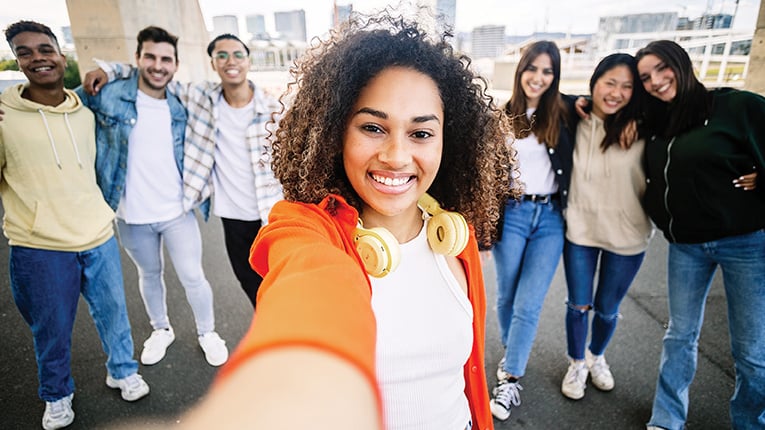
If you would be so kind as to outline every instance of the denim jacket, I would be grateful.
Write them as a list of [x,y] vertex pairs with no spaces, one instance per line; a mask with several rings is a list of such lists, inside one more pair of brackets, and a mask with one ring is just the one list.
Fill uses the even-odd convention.
[[[116,81],[106,85],[94,96],[90,96],[80,87],[75,90],[85,105],[93,111],[96,121],[96,173],[97,181],[106,201],[112,209],[116,210],[123,192],[126,178],[128,143],[129,136],[137,119],[136,101],[138,86],[138,71],[133,70],[129,79]],[[183,155],[184,135],[187,119],[186,110],[177,97],[165,90],[172,120],[172,130],[174,155],[179,175],[183,172]]]

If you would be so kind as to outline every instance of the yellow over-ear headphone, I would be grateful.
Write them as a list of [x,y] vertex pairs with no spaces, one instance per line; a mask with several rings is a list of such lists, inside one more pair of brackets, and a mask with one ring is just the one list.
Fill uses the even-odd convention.
[[[467,223],[461,214],[443,210],[435,199],[425,193],[418,201],[418,205],[431,216],[428,223],[427,236],[429,245],[434,252],[450,256],[457,256],[463,251],[468,242],[469,232]],[[375,277],[382,277],[395,270],[400,261],[400,252],[397,240],[390,232],[381,227],[365,229],[359,220],[359,225],[354,232],[354,241],[358,252],[362,259],[367,273]]]

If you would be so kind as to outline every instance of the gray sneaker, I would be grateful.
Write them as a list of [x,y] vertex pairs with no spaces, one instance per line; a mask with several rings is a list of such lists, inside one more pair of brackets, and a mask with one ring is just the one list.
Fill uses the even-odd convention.
[[42,427],[46,430],[54,430],[69,426],[74,421],[74,413],[72,406],[73,392],[72,394],[52,402],[47,402],[42,420]]
[[121,391],[121,397],[126,401],[135,401],[149,394],[150,389],[148,385],[138,373],[133,373],[133,374],[121,379],[114,379],[111,375],[107,375],[106,381],[106,385],[111,388],[115,389],[119,388]]

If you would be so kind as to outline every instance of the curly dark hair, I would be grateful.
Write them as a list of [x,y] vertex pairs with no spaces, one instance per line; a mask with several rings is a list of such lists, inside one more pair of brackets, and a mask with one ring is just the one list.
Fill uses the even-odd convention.
[[278,128],[273,135],[273,171],[283,185],[286,200],[317,204],[330,193],[341,195],[357,210],[361,210],[361,199],[349,183],[343,165],[343,138],[352,108],[364,87],[383,70],[390,67],[407,67],[429,76],[437,84],[444,107],[444,133],[442,158],[436,178],[428,192],[446,209],[460,212],[475,228],[481,248],[487,248],[495,241],[500,211],[507,199],[519,195],[519,187],[513,178],[515,167],[513,150],[506,144],[506,137],[511,134],[507,117],[494,106],[493,100],[486,92],[486,81],[470,72],[470,58],[455,55],[447,39],[450,35],[447,31],[434,41],[414,21],[395,15],[390,7],[373,16],[356,16],[339,29],[331,33],[329,39],[316,44],[289,70],[293,80],[280,98],[282,106]]

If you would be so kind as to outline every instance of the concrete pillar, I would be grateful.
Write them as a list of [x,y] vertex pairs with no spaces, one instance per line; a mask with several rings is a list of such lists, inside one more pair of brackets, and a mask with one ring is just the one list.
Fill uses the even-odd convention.
[[160,27],[179,37],[178,46],[179,67],[174,79],[184,82],[196,82],[217,77],[212,71],[206,49],[210,38],[198,2],[187,0],[66,0],[81,76],[96,66],[92,58],[135,64],[136,40],[137,33],[146,26],[152,25]]
[[745,89],[754,92],[765,95],[765,1],[761,0],[758,18],[755,31],[752,42],[750,54],[748,71],[745,85]]

